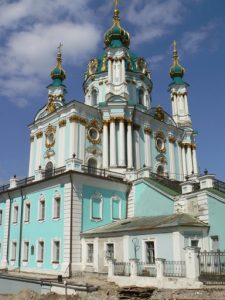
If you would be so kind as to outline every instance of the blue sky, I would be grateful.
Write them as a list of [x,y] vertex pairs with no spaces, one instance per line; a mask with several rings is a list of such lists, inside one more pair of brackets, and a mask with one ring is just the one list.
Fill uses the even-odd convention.
[[[56,49],[59,43],[63,42],[63,65],[67,72],[67,78],[65,82],[68,90],[67,101],[76,100],[83,101],[84,97],[82,88],[83,76],[90,58],[100,55],[104,46],[103,41],[103,34],[112,24],[113,1],[107,0],[21,0],[16,1],[0,0],[0,97],[1,101],[0,118],[1,141],[0,154],[0,183],[6,182],[15,174],[20,177],[26,177],[28,172],[29,146],[29,130],[26,126],[32,122],[36,113],[47,101],[47,92],[46,87],[51,81],[49,75],[51,69],[55,64]],[[197,141],[198,161],[201,171],[206,168],[220,179],[225,180],[224,170],[225,160],[224,152],[225,146],[224,130],[225,96],[225,0],[121,0],[120,6],[121,12],[121,24],[131,33],[131,48],[133,52],[147,59],[152,73],[153,87],[152,98],[154,107],[160,104],[170,113],[171,109],[170,99],[167,89],[170,79],[168,74],[171,63],[172,50],[171,46],[174,38],[177,42],[181,64],[186,68],[185,81],[190,84],[189,93],[189,109],[191,113],[194,128],[199,134]]]

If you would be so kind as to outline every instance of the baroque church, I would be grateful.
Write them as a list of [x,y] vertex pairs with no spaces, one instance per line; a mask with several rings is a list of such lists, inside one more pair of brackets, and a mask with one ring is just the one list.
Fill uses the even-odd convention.
[[137,258],[146,263],[154,263],[156,258],[162,258],[170,260],[183,260],[185,246],[199,247],[203,250],[225,249],[225,239],[222,228],[225,209],[225,184],[216,180],[214,175],[207,174],[199,175],[196,152],[196,132],[193,128],[188,103],[188,84],[183,79],[185,71],[179,60],[176,41],[173,45],[172,62],[170,73],[169,95],[172,109],[172,114],[155,104],[151,97],[152,87],[151,73],[144,58],[133,53],[130,49],[131,38],[128,32],[122,28],[120,21],[120,11],[116,5],[114,12],[112,25],[104,35],[104,53],[89,61],[83,84],[84,92],[84,101],[66,101],[66,73],[62,65],[61,44],[57,51],[56,65],[51,72],[52,83],[48,85],[48,99],[45,106],[38,111],[30,127],[30,156],[28,177],[22,180],[11,178],[9,184],[0,187],[0,268],[37,273],[60,274],[67,277],[79,271],[106,273],[108,266],[107,258],[114,258],[125,262],[132,258]]

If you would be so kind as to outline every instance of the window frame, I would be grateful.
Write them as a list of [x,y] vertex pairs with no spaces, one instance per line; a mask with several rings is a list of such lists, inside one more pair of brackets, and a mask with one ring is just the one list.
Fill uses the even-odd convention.
[[3,219],[3,210],[4,209],[0,208],[0,225],[2,225]]
[[[94,262],[94,243],[90,242],[89,241],[86,245],[86,263],[89,264],[93,264]],[[93,247],[92,248],[92,251],[90,256],[89,254],[89,246]],[[89,257],[91,257],[91,260],[89,260]]]
[[[51,262],[55,264],[59,264],[60,263],[61,253],[61,243],[59,239],[56,239],[52,240],[52,257]],[[56,247],[56,243],[58,243],[58,250]]]
[[12,222],[13,224],[17,224],[18,223],[19,211],[19,206],[16,202],[13,206],[13,211]]
[[[37,244],[36,259],[37,263],[43,263],[44,261],[45,245],[45,241],[43,240],[39,240],[38,239]],[[40,245],[43,245],[43,247],[41,246],[43,248],[40,248]]]
[[24,204],[24,223],[30,223],[31,215],[31,205],[30,201],[25,201]]
[[[117,220],[121,220],[122,216],[122,202],[121,198],[116,195],[116,196],[111,197],[111,219],[116,221]],[[113,202],[119,202],[119,218],[114,218],[113,215]]]
[[[46,202],[44,197],[43,196],[39,199],[38,212],[38,221],[45,221],[46,213],[45,215],[46,207]],[[43,206],[44,208],[44,214],[43,211]],[[44,203],[44,207],[43,205]]]
[[[61,200],[61,195],[57,193],[58,194],[54,195],[53,200],[53,204],[52,219],[55,220],[59,220],[61,217],[61,202],[62,198]],[[57,202],[59,202],[59,212],[57,208],[58,207],[57,204],[58,206]]]
[[14,239],[11,243],[11,251],[10,260],[12,261],[16,261],[17,253],[17,241],[14,241]]
[[[96,192],[96,193],[91,196],[90,201],[90,220],[95,222],[99,222],[102,221],[103,217],[103,199],[102,194]],[[100,201],[99,206],[100,211],[99,212],[99,216],[100,216],[99,218],[95,217],[93,217],[93,200],[98,200]]]
[[29,260],[29,241],[25,240],[27,241],[23,241],[23,257],[22,261],[24,262],[28,262]]

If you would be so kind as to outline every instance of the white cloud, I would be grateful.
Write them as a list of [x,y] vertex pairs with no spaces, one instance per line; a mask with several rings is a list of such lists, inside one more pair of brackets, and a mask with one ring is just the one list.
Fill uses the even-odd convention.
[[152,70],[157,69],[159,64],[165,59],[165,55],[161,54],[156,54],[158,55],[154,55],[149,59],[148,60],[148,61],[150,65],[150,69]]
[[167,1],[155,0],[150,1],[142,0],[133,0],[130,5],[128,9],[127,16],[127,20],[131,23],[136,26],[136,30],[134,40],[136,44],[147,41],[151,41],[157,38],[162,36],[168,32],[171,26],[173,26],[181,22],[183,13],[185,9],[180,0],[165,0]]
[[203,44],[210,36],[212,31],[215,27],[215,25],[213,24],[208,24],[210,25],[201,28],[195,31],[191,32],[186,32],[183,37],[182,40],[181,44],[183,45],[183,50],[193,53],[198,52],[201,48]]
[[48,0],[48,4],[43,0],[36,1],[24,0],[8,3],[8,1],[0,2],[0,30],[3,36],[0,48],[1,69],[0,78],[0,96],[4,96],[20,107],[26,106],[28,102],[26,99],[30,99],[46,86],[46,80],[49,75],[51,68],[55,66],[56,48],[61,41],[63,44],[63,64],[65,69],[69,66],[77,66],[87,62],[90,57],[96,50],[102,34],[101,29],[89,20],[93,20],[91,11],[87,4],[91,0],[67,0],[65,3],[60,0]]

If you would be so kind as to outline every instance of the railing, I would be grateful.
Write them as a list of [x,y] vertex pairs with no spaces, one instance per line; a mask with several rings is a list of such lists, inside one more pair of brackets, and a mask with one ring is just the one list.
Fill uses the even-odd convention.
[[124,177],[124,175],[120,173],[106,170],[107,169],[102,169],[88,166],[86,165],[82,165],[82,171],[85,173],[93,175],[98,176],[109,178],[118,178],[123,179]]
[[156,266],[155,264],[147,264],[144,262],[138,262],[137,265],[137,275],[140,276],[152,277],[156,277],[157,273]]
[[10,184],[7,184],[0,187],[0,192],[3,192],[8,190],[10,186]]
[[66,166],[62,166],[64,167],[50,169],[44,170],[41,171],[42,175],[45,179],[48,178],[64,173],[66,169]]
[[225,182],[221,181],[217,179],[214,179],[214,188],[222,192],[225,192]]
[[31,183],[33,180],[34,182],[35,177],[33,176],[29,177],[27,177],[23,179],[17,181],[17,186],[21,186]]
[[165,261],[164,264],[164,276],[167,277],[185,277],[186,275],[186,268],[185,261]]
[[130,263],[128,262],[116,262],[114,265],[114,275],[117,276],[130,276]]

